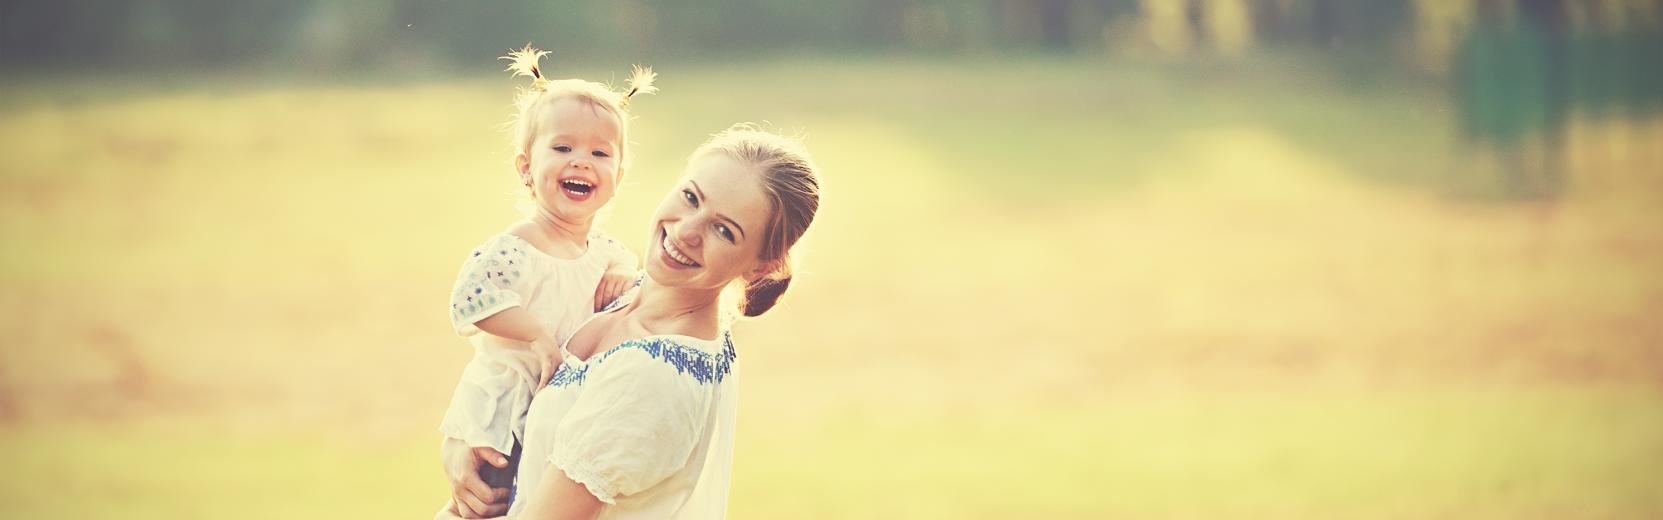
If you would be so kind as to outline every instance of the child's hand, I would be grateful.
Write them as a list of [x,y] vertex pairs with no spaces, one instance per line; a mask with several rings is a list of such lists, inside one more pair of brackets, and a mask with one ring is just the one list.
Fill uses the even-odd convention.
[[627,266],[616,266],[604,273],[596,290],[594,309],[598,312],[608,304],[615,300],[631,287],[638,276],[637,272],[632,268]]
[[533,393],[545,387],[563,361],[559,345],[550,337],[544,336],[530,342],[530,348],[540,361],[540,371],[538,375],[538,385],[533,389]]

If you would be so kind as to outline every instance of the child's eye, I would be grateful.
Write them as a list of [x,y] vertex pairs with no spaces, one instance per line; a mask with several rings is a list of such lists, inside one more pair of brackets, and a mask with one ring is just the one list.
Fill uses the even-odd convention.
[[692,191],[687,189],[683,189],[682,192],[684,200],[690,205],[694,207],[698,207],[698,202],[696,197]]
[[607,152],[599,150],[593,151],[592,155],[596,157],[600,157],[605,158],[611,156]]
[[563,145],[557,145],[552,148],[555,150],[562,153],[568,153],[572,150],[569,146]]
[[719,235],[731,243],[735,241],[735,238],[733,234],[725,224],[717,223],[715,227]]

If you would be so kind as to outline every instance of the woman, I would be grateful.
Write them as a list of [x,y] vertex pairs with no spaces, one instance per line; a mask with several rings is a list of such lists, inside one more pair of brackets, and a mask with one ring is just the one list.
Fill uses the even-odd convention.
[[[770,308],[792,281],[788,253],[815,216],[819,191],[812,161],[796,142],[740,124],[715,136],[691,155],[684,177],[655,211],[643,282],[631,296],[588,321],[566,342],[566,362],[530,406],[515,495],[506,510],[512,517],[530,519],[605,518],[719,518],[724,515],[730,470],[737,368],[735,351],[722,324],[719,300],[724,289],[740,279],[746,284],[741,309],[745,316],[759,316]],[[501,466],[505,461],[480,461],[465,446],[445,445],[444,455],[454,488],[452,505],[441,517],[501,515],[506,491],[486,488],[476,475],[483,462]]]

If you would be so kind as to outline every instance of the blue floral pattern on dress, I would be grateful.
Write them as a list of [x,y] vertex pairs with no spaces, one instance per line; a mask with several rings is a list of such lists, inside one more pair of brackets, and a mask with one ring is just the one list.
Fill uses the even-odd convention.
[[724,348],[720,354],[711,354],[673,340],[659,337],[626,341],[576,367],[563,363],[550,381],[549,387],[562,387],[572,385],[581,385],[585,380],[590,367],[603,362],[613,354],[628,349],[639,349],[654,358],[674,366],[679,373],[690,376],[702,384],[720,383],[731,370],[733,361],[737,358],[730,332],[724,331],[721,340]]

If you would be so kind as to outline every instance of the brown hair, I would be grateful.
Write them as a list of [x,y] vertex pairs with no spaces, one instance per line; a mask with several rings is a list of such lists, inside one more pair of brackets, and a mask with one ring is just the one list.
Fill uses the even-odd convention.
[[740,306],[744,317],[759,316],[771,308],[790,284],[792,276],[789,254],[791,249],[807,230],[818,208],[820,189],[814,164],[803,145],[799,141],[762,130],[753,124],[741,123],[717,134],[693,152],[695,157],[708,153],[722,153],[733,159],[754,167],[760,176],[764,193],[769,197],[772,211],[763,235],[759,259],[765,262],[776,262],[778,266],[774,271],[748,283]]

